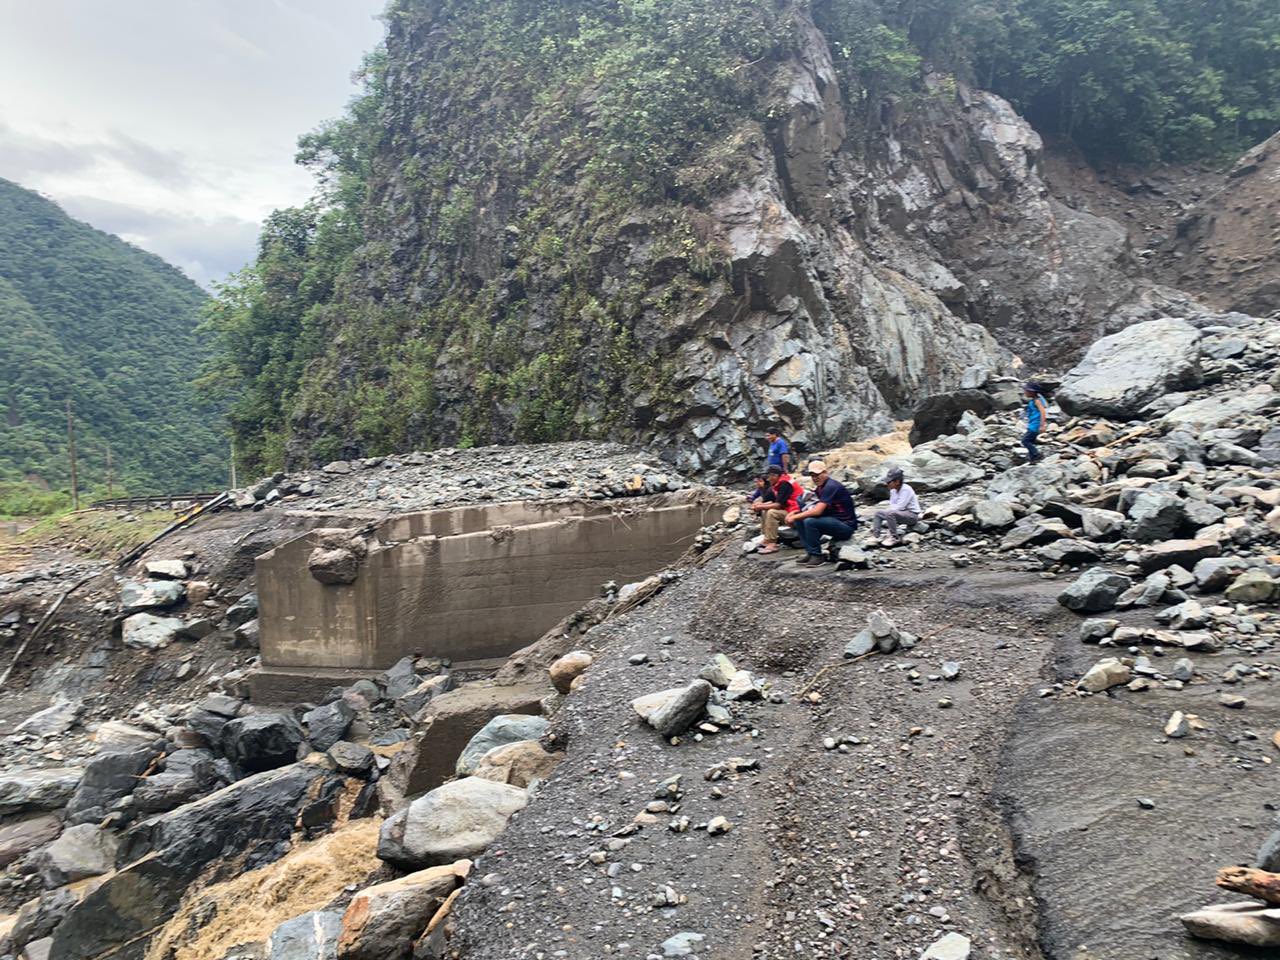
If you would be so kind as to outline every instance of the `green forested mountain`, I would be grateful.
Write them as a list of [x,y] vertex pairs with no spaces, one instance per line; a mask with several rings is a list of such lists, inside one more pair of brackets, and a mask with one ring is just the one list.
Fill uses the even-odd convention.
[[65,401],[72,400],[76,419],[80,486],[83,491],[105,484],[107,449],[110,445],[116,484],[133,492],[171,492],[217,485],[225,480],[225,446],[217,415],[189,385],[205,355],[194,333],[206,296],[192,281],[161,259],[67,216],[54,202],[0,178],[0,484],[24,481],[59,489],[69,486]]
[[[692,320],[663,343],[653,317],[691,317],[745,282],[722,258],[727,227],[716,208],[771,154],[784,178],[798,161],[811,183],[828,175],[812,210],[794,204],[795,183],[783,183],[782,198],[801,217],[821,221],[826,204],[842,201],[864,211],[856,169],[910,134],[924,153],[970,104],[964,89],[988,89],[1008,99],[1040,131],[1075,143],[1092,160],[1148,161],[1231,155],[1280,128],[1280,3],[1269,0],[625,0],[391,0],[387,43],[366,62],[367,90],[343,119],[302,139],[299,160],[317,172],[321,188],[311,205],[277,212],[264,227],[258,260],[226,287],[209,314],[222,345],[209,383],[225,390],[245,467],[260,472],[293,461],[385,452],[411,445],[545,439],[597,434],[644,438],[675,426],[684,410],[723,409],[722,395],[676,381],[669,360],[687,342]],[[795,79],[829,58],[838,76],[839,97],[819,85],[827,124],[843,123],[844,141],[785,156],[779,145],[815,120],[792,118]],[[979,321],[1000,311],[975,302],[967,315]]]

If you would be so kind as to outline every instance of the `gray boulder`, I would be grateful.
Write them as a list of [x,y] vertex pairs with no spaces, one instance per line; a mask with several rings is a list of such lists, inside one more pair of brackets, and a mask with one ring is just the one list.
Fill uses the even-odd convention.
[[169,607],[183,601],[186,591],[182,583],[170,580],[126,581],[121,589],[121,605],[124,613],[134,613],[148,609]]
[[1247,562],[1238,557],[1212,557],[1201,560],[1194,565],[1193,572],[1198,590],[1203,593],[1211,593],[1225,589],[1234,577],[1248,568]]
[[1094,568],[1087,571],[1061,593],[1058,598],[1059,603],[1073,611],[1081,613],[1089,613],[1105,611],[1113,608],[1118,597],[1133,584],[1130,578],[1121,574],[1101,568]]
[[45,887],[50,889],[105,873],[114,868],[119,839],[113,834],[95,824],[83,823],[67,827],[57,839],[34,855],[32,861]]
[[919,404],[913,414],[909,442],[914,447],[942,436],[955,433],[963,415],[967,412],[977,417],[986,417],[996,411],[996,406],[990,395],[979,389],[961,389],[948,392],[930,395]]
[[448,863],[478,855],[502,832],[511,816],[527,804],[528,798],[525,790],[485,779],[467,777],[443,785],[415,800],[404,810],[387,819],[381,828],[377,853],[380,858],[399,867],[413,869]]
[[74,726],[82,711],[84,705],[78,700],[60,699],[55,703],[33,714],[17,725],[14,732],[30,734],[41,737],[56,737],[67,732]]
[[332,817],[345,779],[322,766],[300,763],[251,776],[196,801],[135,824],[122,837],[116,860],[118,867],[78,904],[54,930],[54,956],[63,960],[85,960],[117,952],[122,945],[135,943],[167,920],[177,908],[194,880],[214,861],[226,859],[236,864],[235,871],[252,869],[270,863],[288,851],[298,823],[316,823]]
[[86,766],[84,775],[67,805],[67,818],[69,823],[85,823],[101,820],[116,802],[130,795],[138,785],[143,774],[160,753],[159,744],[103,753],[93,758]]
[[258,611],[258,599],[256,593],[249,593],[233,604],[226,610],[225,617],[229,624],[233,627],[243,624],[257,617]]
[[1174,538],[1187,522],[1183,500],[1169,493],[1153,490],[1149,490],[1138,494],[1129,508],[1130,536],[1141,543],[1153,543]]
[[184,749],[175,752],[166,758],[164,771],[144,778],[133,793],[134,807],[144,816],[173,809],[201,797],[223,783],[214,754],[206,749]]
[[0,772],[0,816],[31,810],[52,810],[64,807],[74,794],[85,773],[82,767],[51,767],[31,770],[13,769]]
[[328,755],[339,770],[345,773],[361,776],[368,774],[372,769],[376,759],[372,750],[362,745],[346,741],[339,741],[328,748]]
[[384,689],[385,698],[389,700],[395,700],[414,690],[420,684],[421,680],[415,670],[413,657],[406,656],[402,658],[384,672],[381,678],[381,684]]
[[156,650],[164,648],[183,635],[186,626],[180,618],[163,617],[143,612],[127,617],[122,623],[122,640],[125,646],[136,649]]
[[0,826],[0,870],[25,856],[32,851],[55,839],[62,829],[62,822],[56,815],[44,814]]
[[1054,397],[1062,409],[1072,416],[1090,415],[1125,420],[1135,419],[1146,405],[1167,393],[1199,386],[1203,379],[1200,367],[1200,331],[1182,319],[1165,318],[1135,324],[1095,342],[1078,365],[1068,372]]
[[269,960],[337,960],[337,942],[342,929],[342,912],[337,910],[321,911],[309,912],[280,924],[272,933],[269,940]]
[[291,764],[298,759],[298,750],[304,740],[303,730],[290,714],[248,714],[228,721],[221,731],[220,742],[223,754],[236,766],[249,772],[260,772]]
[[339,699],[315,708],[303,714],[302,720],[306,728],[306,738],[313,748],[319,751],[325,751],[344,738],[357,712],[344,700]]
[[677,691],[668,699],[651,712],[646,721],[662,736],[668,738],[678,735],[688,728],[702,713],[712,692],[712,684],[700,679]]
[[1007,503],[996,500],[980,500],[974,504],[972,510],[975,520],[980,528],[989,530],[1000,529],[1011,526],[1016,519],[1013,510]]
[[459,776],[470,776],[486,753],[497,747],[525,740],[537,740],[544,736],[549,726],[549,721],[544,717],[519,714],[508,714],[495,717],[472,737],[457,760],[456,771]]
[[188,567],[185,561],[176,559],[168,560],[153,560],[144,562],[144,571],[148,577],[157,579],[178,580],[185,580],[188,575]]

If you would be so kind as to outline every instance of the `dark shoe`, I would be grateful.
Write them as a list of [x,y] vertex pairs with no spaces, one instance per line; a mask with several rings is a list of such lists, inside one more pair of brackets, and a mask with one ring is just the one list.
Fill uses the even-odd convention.
[[811,555],[806,553],[795,561],[799,565],[817,564],[822,562],[822,558]]

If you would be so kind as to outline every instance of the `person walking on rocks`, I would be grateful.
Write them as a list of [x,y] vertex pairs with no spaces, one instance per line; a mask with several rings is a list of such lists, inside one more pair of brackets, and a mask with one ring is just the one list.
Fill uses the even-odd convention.
[[[889,490],[889,507],[876,513],[873,520],[872,537],[867,546],[874,545],[877,540],[882,547],[892,547],[900,542],[898,535],[898,523],[902,522],[909,526],[920,520],[921,510],[918,498],[912,487],[904,483],[904,472],[900,469],[894,468],[887,474],[885,482]],[[887,527],[887,533],[882,540],[879,535],[883,524]]]
[[789,514],[799,510],[799,486],[786,474],[781,466],[771,465],[768,469],[766,491],[758,501],[752,504],[753,511],[759,514],[764,542],[758,552],[762,554],[771,554],[779,551],[779,527]]
[[821,537],[826,535],[837,541],[850,539],[856,530],[858,522],[851,496],[843,484],[830,477],[825,463],[819,460],[809,461],[807,472],[814,481],[817,501],[805,510],[789,512],[784,519],[800,536],[806,552],[796,563],[820,565],[828,560],[821,551]]
[[1024,385],[1024,395],[1026,399],[1025,415],[1027,429],[1022,439],[1022,444],[1027,449],[1030,464],[1037,462],[1044,457],[1037,445],[1039,436],[1047,419],[1047,413],[1042,388],[1038,383],[1029,382]]
[[791,456],[791,450],[789,445],[782,435],[779,427],[769,427],[765,433],[769,444],[768,451],[767,467],[779,466],[784,474],[789,473]]

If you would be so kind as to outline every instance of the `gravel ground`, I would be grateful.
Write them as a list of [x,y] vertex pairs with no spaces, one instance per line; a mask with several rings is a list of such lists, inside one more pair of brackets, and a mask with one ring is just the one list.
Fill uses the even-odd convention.
[[[1036,958],[1033,900],[1010,855],[1009,842],[990,796],[999,754],[1022,694],[1040,679],[1053,646],[1050,637],[1072,623],[1052,599],[1058,585],[1026,572],[933,570],[867,574],[809,571],[780,560],[736,556],[733,546],[634,614],[598,627],[587,639],[601,652],[584,688],[570,697],[557,720],[569,744],[566,762],[484,858],[461,900],[457,947],[468,960],[483,958],[649,956],[670,936],[686,930],[707,937],[693,954],[702,957],[911,957],[949,930],[963,932],[983,957]],[[671,746],[638,722],[627,705],[629,698],[691,680],[710,655],[722,652],[772,685],[783,701],[736,705],[741,729]],[[877,606],[922,639],[915,651],[845,664],[840,651]],[[690,832],[671,833],[666,812],[628,836],[618,836],[653,799],[656,784],[675,773],[683,776],[684,797],[676,816],[690,817]],[[703,771],[733,755],[759,761],[759,770],[709,784]],[[735,826],[716,838],[696,828],[718,814]],[[960,660],[960,678],[950,682],[937,678],[943,660]],[[688,903],[654,908],[653,901],[668,886]],[[823,747],[827,738],[858,738],[844,752]],[[644,666],[627,662],[638,651],[650,655]],[[593,864],[589,854],[603,849],[608,862]]]

